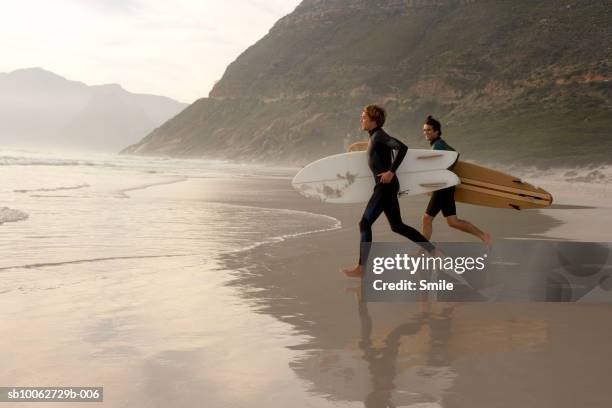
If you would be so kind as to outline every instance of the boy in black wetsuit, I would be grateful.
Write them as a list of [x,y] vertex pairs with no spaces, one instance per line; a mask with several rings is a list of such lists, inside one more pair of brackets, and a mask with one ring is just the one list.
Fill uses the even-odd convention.
[[[455,192],[455,186],[435,191],[431,194],[431,198],[425,213],[422,219],[422,233],[427,239],[431,239],[433,219],[441,211],[447,222],[450,227],[469,233],[479,238],[488,246],[491,242],[491,237],[489,233],[484,232],[468,221],[464,220],[458,219],[456,215],[456,208],[454,196]],[[423,126],[423,133],[426,139],[430,144],[433,150],[443,150],[456,151],[451,147],[441,138],[442,131],[440,122],[428,115]]]
[[[370,139],[367,151],[368,163],[375,180],[375,187],[359,224],[361,239],[361,243],[367,243],[372,241],[372,226],[379,216],[384,212],[393,231],[417,243],[431,253],[435,247],[418,231],[402,222],[398,198],[399,182],[395,174],[403,159],[408,149],[406,145],[386,133],[382,128],[385,122],[386,116],[384,109],[376,105],[368,105],[363,110],[361,116],[361,129],[369,133]],[[363,275],[365,263],[367,259],[367,253],[362,254],[360,249],[360,256],[358,265],[353,268],[342,270],[348,277],[359,277]],[[393,159],[393,151],[397,152]]]

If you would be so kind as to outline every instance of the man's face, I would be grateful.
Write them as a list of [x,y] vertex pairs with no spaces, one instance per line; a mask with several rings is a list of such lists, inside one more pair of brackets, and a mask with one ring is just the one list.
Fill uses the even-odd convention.
[[361,115],[361,129],[365,131],[369,131],[375,129],[377,126],[376,122],[371,119],[370,118],[367,114],[366,112],[362,112]]
[[436,139],[438,136],[438,132],[434,130],[432,126],[424,123],[423,128],[423,133],[427,141],[431,142],[431,141]]

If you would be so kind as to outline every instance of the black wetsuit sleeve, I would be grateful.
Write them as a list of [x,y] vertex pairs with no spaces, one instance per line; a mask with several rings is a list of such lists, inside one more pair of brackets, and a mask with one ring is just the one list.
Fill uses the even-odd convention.
[[395,173],[399,167],[405,156],[407,152],[408,148],[405,144],[389,135],[384,133],[380,139],[381,142],[386,146],[394,150],[397,150],[398,152],[389,170]]

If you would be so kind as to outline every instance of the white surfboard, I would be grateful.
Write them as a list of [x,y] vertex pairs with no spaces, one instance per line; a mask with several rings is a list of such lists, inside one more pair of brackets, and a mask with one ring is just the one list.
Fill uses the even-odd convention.
[[[306,197],[318,199],[325,202],[338,203],[352,203],[365,202],[370,198],[375,184],[373,176],[367,162],[366,152],[361,151],[334,155],[316,161],[303,168],[294,178],[292,182],[293,187]],[[457,153],[449,151],[438,151],[415,149],[409,149],[396,174],[400,183],[400,196],[408,196],[421,194],[452,186],[459,183],[459,178],[453,173],[447,170],[457,159]]]

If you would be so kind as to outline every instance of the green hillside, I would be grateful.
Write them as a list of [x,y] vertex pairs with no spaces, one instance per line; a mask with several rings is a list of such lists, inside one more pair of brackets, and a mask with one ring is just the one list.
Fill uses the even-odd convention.
[[305,0],[289,15],[279,20],[266,36],[249,48],[231,64],[209,95],[124,152],[128,153],[220,157],[300,163],[342,150],[351,142],[365,137],[357,128],[361,106],[375,102],[389,109],[388,131],[414,147],[425,147],[420,131],[422,120],[429,113],[441,118],[447,138],[469,158],[528,162],[539,165],[602,163],[612,160],[612,113],[610,97],[611,9],[609,1],[544,1],[358,0]]

